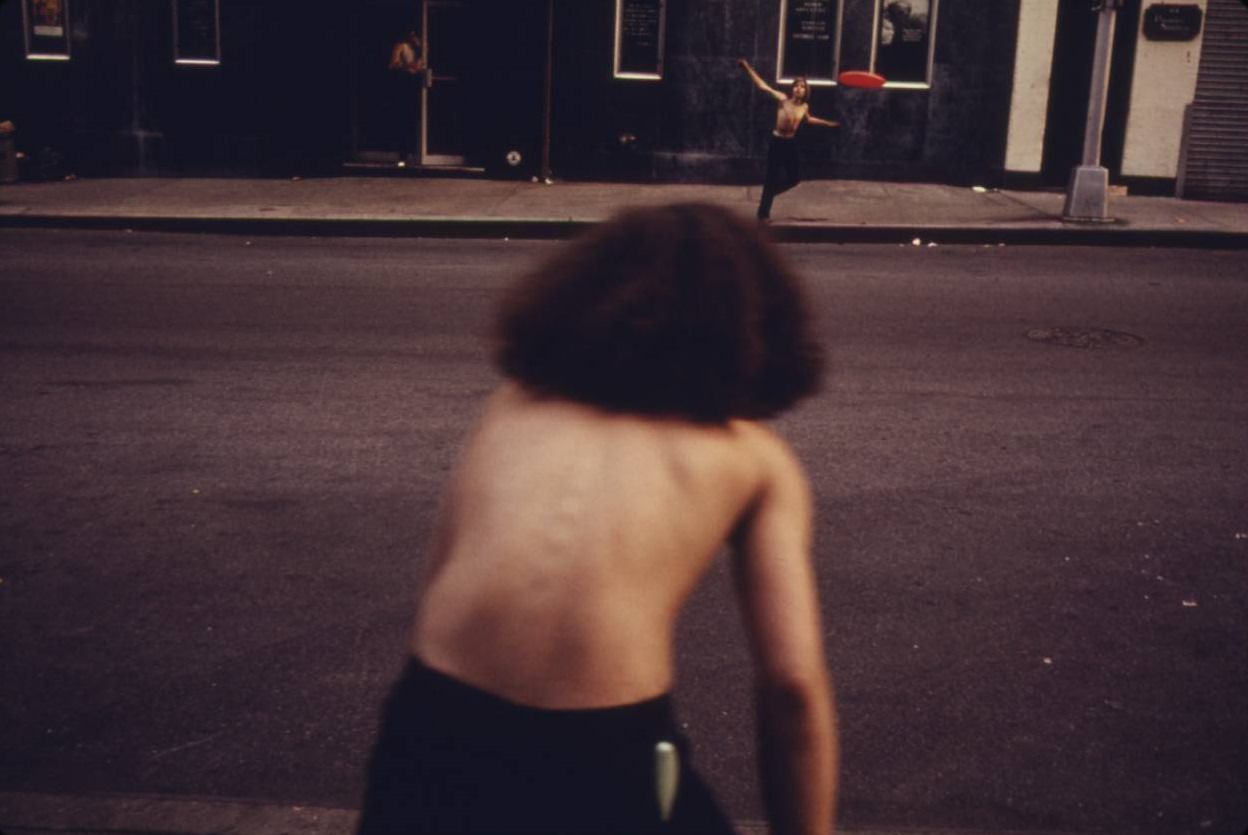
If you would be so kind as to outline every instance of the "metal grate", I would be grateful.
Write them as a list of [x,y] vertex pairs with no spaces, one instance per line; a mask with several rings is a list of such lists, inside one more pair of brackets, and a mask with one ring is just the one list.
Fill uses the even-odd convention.
[[1248,200],[1248,6],[1241,0],[1209,0],[1195,98],[1187,113],[1184,147],[1177,186],[1179,196],[1193,199]]

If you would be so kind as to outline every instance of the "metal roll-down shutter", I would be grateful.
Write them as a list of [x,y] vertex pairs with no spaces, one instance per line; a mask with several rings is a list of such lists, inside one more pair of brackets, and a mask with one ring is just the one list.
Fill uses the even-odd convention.
[[1186,133],[1177,186],[1179,196],[1193,199],[1248,200],[1248,4],[1240,0],[1209,0],[1195,96],[1187,115]]

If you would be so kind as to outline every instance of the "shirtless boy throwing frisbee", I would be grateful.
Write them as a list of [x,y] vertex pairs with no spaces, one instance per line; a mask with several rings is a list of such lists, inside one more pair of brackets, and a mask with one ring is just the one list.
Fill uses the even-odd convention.
[[810,113],[808,81],[800,76],[795,79],[789,96],[775,89],[763,80],[747,60],[743,58],[737,62],[747,73],[757,88],[773,97],[778,102],[776,122],[768,148],[764,186],[758,210],[759,220],[768,220],[775,196],[796,186],[800,181],[799,154],[795,139],[798,128],[805,122],[829,128],[839,128],[839,123],[817,117]]

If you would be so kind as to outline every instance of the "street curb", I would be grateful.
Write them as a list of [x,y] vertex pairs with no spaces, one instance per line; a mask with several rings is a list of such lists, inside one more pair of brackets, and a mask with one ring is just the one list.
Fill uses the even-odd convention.
[[772,236],[781,242],[800,243],[863,243],[913,245],[1053,246],[1104,246],[1148,248],[1248,249],[1248,233],[1204,230],[1139,229],[1120,226],[1105,227],[1057,226],[1048,227],[1006,228],[991,226],[865,226],[782,224],[772,228]]
[[[20,214],[0,214],[0,228],[26,228],[141,231],[250,235],[297,236],[555,240],[569,239],[597,225],[599,221],[568,219],[421,218],[384,219],[376,218],[267,218]],[[777,222],[767,227],[773,239],[786,243],[936,244],[1042,246],[1100,246],[1237,250],[1248,248],[1248,231],[1135,228],[1119,224],[1098,224],[1092,227],[1064,224],[1041,227],[822,224]]]
[[416,218],[390,219],[368,218],[277,218],[48,215],[0,215],[0,228],[45,228],[287,236],[356,237],[405,237],[479,239],[567,239],[595,225],[594,221],[562,220],[532,220],[469,218]]

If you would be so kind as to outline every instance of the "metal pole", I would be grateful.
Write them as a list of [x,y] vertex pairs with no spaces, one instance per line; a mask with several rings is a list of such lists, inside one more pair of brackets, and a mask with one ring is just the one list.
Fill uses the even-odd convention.
[[1069,182],[1063,216],[1065,220],[1086,221],[1108,221],[1108,171],[1100,164],[1114,30],[1115,26],[1117,0],[1101,0],[1093,61],[1082,161],[1081,165],[1073,170]]
[[552,181],[551,158],[552,101],[553,63],[554,11],[554,0],[547,0],[547,29],[544,89],[544,112],[543,141],[540,176],[544,182],[548,183]]
[[1082,162],[1086,166],[1095,166],[1100,164],[1110,70],[1111,49],[1115,25],[1116,10],[1111,2],[1106,2],[1100,12],[1098,21],[1089,97],[1089,104]]

